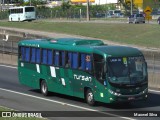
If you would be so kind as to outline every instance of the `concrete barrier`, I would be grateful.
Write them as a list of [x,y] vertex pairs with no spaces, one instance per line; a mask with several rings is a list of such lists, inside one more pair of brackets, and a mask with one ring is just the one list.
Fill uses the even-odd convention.
[[0,29],[0,39],[1,39],[5,38],[3,37],[7,35],[9,36],[9,40],[16,41],[18,41],[24,39],[29,39],[34,38],[32,39],[37,38],[43,38],[47,36],[45,36],[39,35],[26,32],[23,32],[22,30],[22,32],[14,30],[6,29]]
[[160,73],[151,72],[150,71],[148,75],[149,83],[149,87],[151,88],[155,88],[160,90],[160,78],[159,80],[160,76]]
[[13,65],[17,65],[17,56],[13,55],[0,53],[0,64],[6,64]]

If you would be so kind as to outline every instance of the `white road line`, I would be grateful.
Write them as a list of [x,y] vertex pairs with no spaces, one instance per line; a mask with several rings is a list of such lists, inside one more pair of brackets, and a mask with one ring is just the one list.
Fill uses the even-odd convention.
[[10,68],[17,69],[17,67],[9,66],[5,65],[1,65],[0,63],[0,66]]
[[160,93],[160,91],[149,89],[149,91],[157,93]]
[[58,104],[70,106],[76,108],[78,108],[84,110],[92,111],[97,112],[103,114],[109,115],[115,117],[119,117],[123,119],[131,120],[135,120],[135,119],[127,117],[125,117],[114,114],[102,112],[98,110],[92,109],[86,107],[82,107],[77,105],[69,104],[64,102],[60,102],[58,101],[45,98],[36,96],[23,93],[19,92],[6,89],[2,88],[0,88],[0,90],[13,93],[21,95],[30,97],[38,99],[43,100],[50,102],[57,103]]

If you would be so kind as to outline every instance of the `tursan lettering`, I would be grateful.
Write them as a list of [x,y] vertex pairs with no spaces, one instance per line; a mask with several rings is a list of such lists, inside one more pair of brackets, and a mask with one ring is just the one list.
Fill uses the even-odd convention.
[[87,76],[79,75],[74,74],[74,79],[78,80],[87,81],[91,82],[92,80],[92,78]]

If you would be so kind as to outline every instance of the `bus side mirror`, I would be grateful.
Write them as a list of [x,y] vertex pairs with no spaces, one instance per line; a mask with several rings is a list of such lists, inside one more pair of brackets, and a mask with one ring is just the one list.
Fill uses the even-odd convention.
[[145,76],[147,75],[147,62],[144,63],[143,71]]

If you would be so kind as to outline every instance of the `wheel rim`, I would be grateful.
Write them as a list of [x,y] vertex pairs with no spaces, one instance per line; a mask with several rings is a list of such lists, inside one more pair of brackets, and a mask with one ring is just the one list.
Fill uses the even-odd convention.
[[89,92],[91,93],[88,93],[88,102],[91,103],[93,102],[93,93]]

